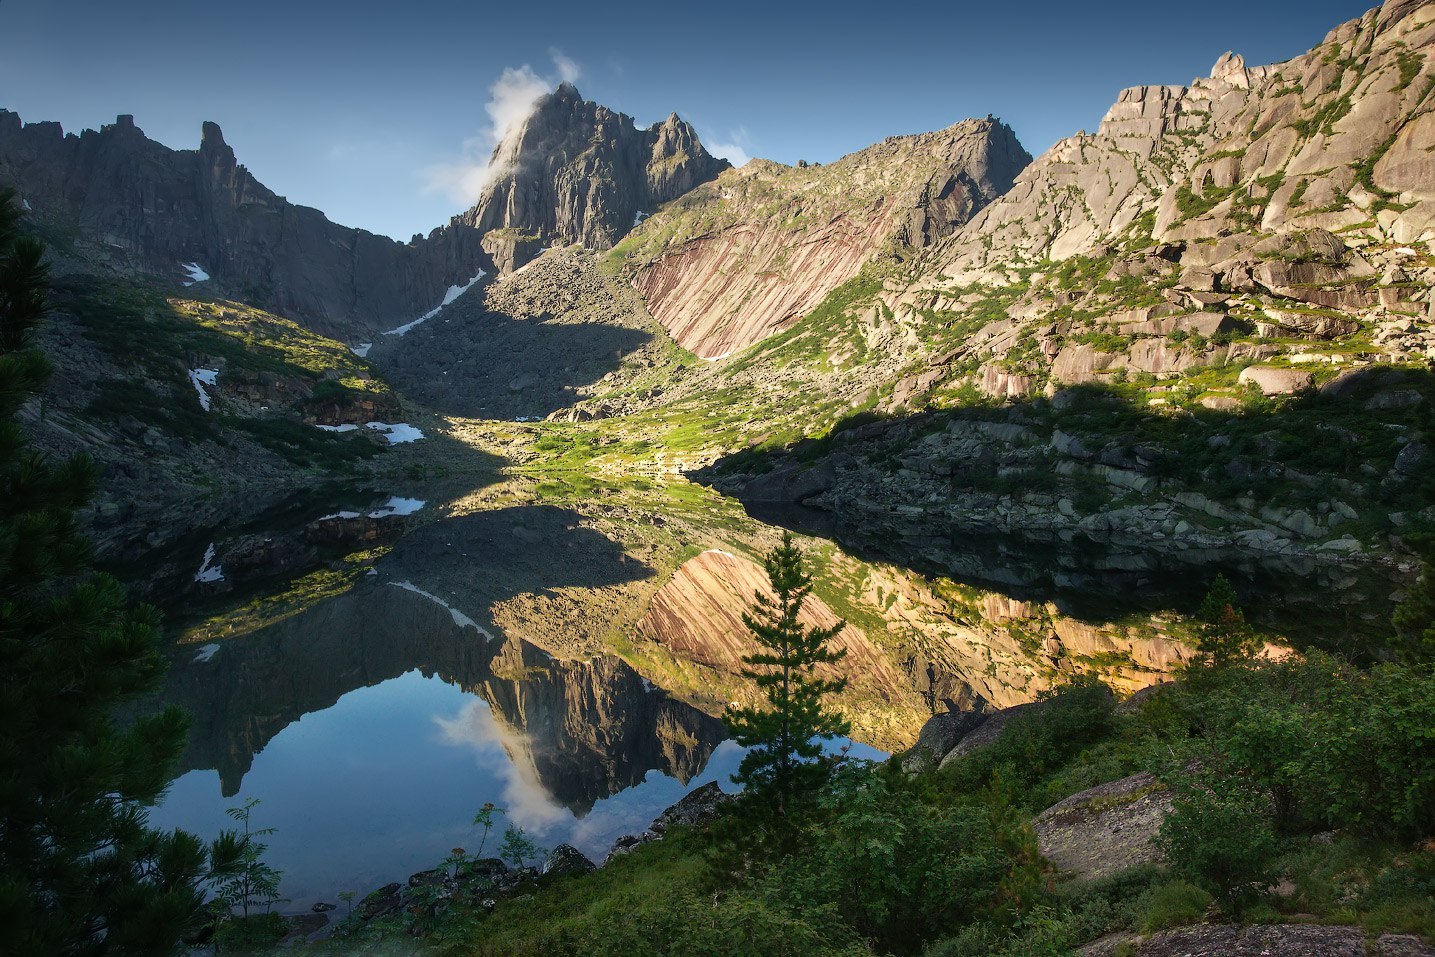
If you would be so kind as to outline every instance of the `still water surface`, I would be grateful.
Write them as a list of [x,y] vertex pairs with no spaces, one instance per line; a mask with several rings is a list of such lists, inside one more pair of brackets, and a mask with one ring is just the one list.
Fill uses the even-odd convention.
[[[475,811],[488,801],[509,809],[505,823],[521,826],[544,848],[568,842],[600,862],[618,837],[637,833],[690,790],[714,780],[728,791],[742,753],[717,718],[663,692],[614,655],[560,661],[532,643],[478,624],[494,602],[533,587],[514,576],[538,577],[544,585],[600,589],[645,577],[650,570],[553,508],[518,508],[425,523],[407,513],[364,507],[342,510],[350,534],[394,546],[355,586],[248,634],[175,648],[161,701],[186,708],[194,720],[180,773],[151,818],[157,826],[182,828],[207,838],[235,824],[224,811],[257,797],[254,826],[275,828],[265,859],[281,871],[288,911],[353,890],[360,894],[435,865],[458,846],[477,853],[481,833],[471,825]],[[253,532],[194,545],[179,563],[224,571],[224,588],[259,561],[302,550],[281,530]],[[315,520],[295,522],[305,542],[334,535],[336,510],[327,504]],[[881,758],[877,750],[852,744],[854,757]],[[493,854],[499,835],[493,834],[484,853]]]

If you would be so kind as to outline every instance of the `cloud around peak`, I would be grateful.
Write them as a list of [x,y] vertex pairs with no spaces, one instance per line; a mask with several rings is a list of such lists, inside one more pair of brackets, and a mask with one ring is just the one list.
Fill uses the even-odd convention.
[[431,165],[422,171],[425,191],[443,193],[456,202],[468,204],[475,202],[488,183],[501,172],[492,166],[493,151],[509,132],[519,126],[531,114],[538,99],[562,83],[574,83],[581,75],[581,67],[555,46],[549,49],[554,75],[541,75],[529,64],[505,68],[489,89],[489,98],[485,106],[489,119],[488,126],[462,142],[458,161]]

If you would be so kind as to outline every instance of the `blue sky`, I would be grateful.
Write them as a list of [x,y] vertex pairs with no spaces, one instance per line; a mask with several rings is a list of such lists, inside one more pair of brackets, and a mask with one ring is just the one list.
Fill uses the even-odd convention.
[[940,128],[964,118],[992,113],[1006,120],[1033,155],[1079,129],[1093,129],[1121,87],[1147,83],[1184,83],[1207,72],[1222,52],[1233,48],[1253,64],[1283,60],[1313,47],[1336,25],[1377,4],[1372,0],[1204,0],[1199,6],[1120,0],[1102,3],[1022,2],[750,3],[494,3],[445,0],[249,0],[243,3],[169,0],[0,0],[0,105],[33,120],[59,120],[69,131],[113,121],[115,114],[131,112],[148,135],[178,149],[197,146],[201,121],[216,120],[243,162],[266,184],[295,202],[320,208],[336,221],[404,238],[436,226],[471,203],[459,174],[486,153],[494,123],[485,107],[505,69],[511,82],[552,82],[572,73],[584,95],[650,123],[675,110],[723,151],[785,161],[827,161],[891,135]]

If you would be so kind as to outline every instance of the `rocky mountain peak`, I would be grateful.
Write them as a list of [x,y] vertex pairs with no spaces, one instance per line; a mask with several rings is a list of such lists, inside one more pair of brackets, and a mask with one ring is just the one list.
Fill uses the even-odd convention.
[[237,161],[234,151],[227,143],[219,125],[211,121],[205,121],[202,126],[200,153],[202,157],[208,158],[211,166],[223,166],[232,167],[237,165]]
[[548,245],[577,243],[600,249],[612,247],[644,215],[717,175],[730,165],[706,152],[692,127],[674,114],[649,129],[639,129],[631,117],[583,98],[574,85],[566,82],[536,102],[530,115],[510,132],[495,150],[491,163],[494,175],[477,204],[459,220],[485,233],[485,246],[501,271],[517,269]]

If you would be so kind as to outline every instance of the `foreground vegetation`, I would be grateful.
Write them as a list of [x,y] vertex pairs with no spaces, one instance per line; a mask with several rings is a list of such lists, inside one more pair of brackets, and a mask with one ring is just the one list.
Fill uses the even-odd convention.
[[[748,773],[748,788],[708,830],[680,830],[579,877],[527,875],[517,894],[456,896],[365,924],[350,917],[321,951],[386,954],[396,942],[418,938],[438,952],[487,955],[922,954],[937,957],[1057,955],[1111,933],[1141,934],[1208,920],[1244,923],[1320,922],[1435,937],[1435,672],[1422,645],[1403,644],[1406,662],[1361,667],[1319,651],[1277,660],[1256,658],[1259,644],[1221,581],[1202,608],[1196,661],[1181,679],[1120,705],[1097,679],[1079,676],[1007,723],[996,739],[953,762],[858,762],[793,747],[787,730],[815,702],[786,694],[787,677],[802,685],[822,656],[823,634],[795,628],[795,614],[749,619],[751,629],[787,621],[748,663],[763,666],[770,709],[759,731],[750,712],[738,715],[768,772],[800,762],[803,774]],[[1039,852],[1033,816],[1070,795],[1144,771],[1155,779],[1135,795],[1169,789],[1172,804],[1155,840],[1165,863],[1139,863],[1090,881],[1059,873]],[[1427,596],[1414,598],[1397,617],[1402,635],[1426,633],[1432,625]],[[769,557],[769,574],[792,572],[780,549]],[[801,595],[800,571],[781,595]]]

